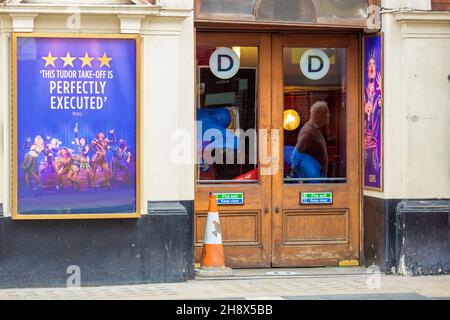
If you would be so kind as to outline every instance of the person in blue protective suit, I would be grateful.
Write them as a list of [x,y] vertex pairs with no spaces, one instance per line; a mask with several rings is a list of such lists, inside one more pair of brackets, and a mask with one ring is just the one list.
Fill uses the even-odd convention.
[[[212,158],[211,157],[213,151],[216,156],[223,152],[230,152],[234,153],[239,147],[239,140],[233,131],[227,130],[230,126],[232,120],[229,109],[224,108],[219,108],[215,109],[197,109],[197,159],[202,177],[208,177],[205,179],[213,179],[215,170],[216,159]],[[219,162],[222,160],[218,159],[216,160]]]
[[300,153],[295,147],[288,145],[284,145],[284,165],[290,172],[289,176],[292,178],[315,178],[322,177],[321,168],[320,163],[310,155],[304,153]]
[[197,121],[201,123],[197,127],[198,142],[199,140],[198,146],[205,146],[205,142],[210,149],[232,149],[237,150],[239,145],[238,139],[235,134],[231,132],[227,132],[227,128],[230,126],[232,119],[229,110],[225,108],[219,108],[217,109],[197,109]]
[[295,148],[291,156],[292,170],[294,178],[322,178],[324,177],[322,173],[320,163],[313,157],[305,153],[301,153]]
[[326,141],[322,133],[321,128],[329,124],[330,116],[329,110],[326,102],[322,101],[318,101],[310,108],[310,119],[303,127],[300,131],[296,145],[291,156],[293,174],[295,178],[326,178],[328,170],[328,157]]

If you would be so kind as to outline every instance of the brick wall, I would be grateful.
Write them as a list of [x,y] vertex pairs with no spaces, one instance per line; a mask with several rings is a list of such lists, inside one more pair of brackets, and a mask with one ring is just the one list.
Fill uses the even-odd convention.
[[450,10],[450,0],[432,0],[432,10],[445,11]]

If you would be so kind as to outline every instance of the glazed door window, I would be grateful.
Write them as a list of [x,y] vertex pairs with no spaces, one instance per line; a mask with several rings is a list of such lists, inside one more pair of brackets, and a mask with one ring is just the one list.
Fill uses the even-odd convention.
[[197,63],[198,67],[197,84],[198,93],[197,98],[197,177],[198,183],[251,183],[258,182],[258,162],[256,129],[258,128],[257,95],[258,79],[258,47],[221,47],[199,46],[197,50]]
[[346,49],[334,48],[284,48],[283,53],[284,71],[283,69],[284,87],[284,183],[345,183],[347,171],[346,162],[346,61],[347,57]]

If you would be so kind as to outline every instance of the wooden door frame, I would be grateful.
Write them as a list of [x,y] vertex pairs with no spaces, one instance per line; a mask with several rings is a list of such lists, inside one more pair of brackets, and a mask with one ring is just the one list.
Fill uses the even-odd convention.
[[[358,248],[360,261],[363,261],[363,213],[362,164],[362,119],[363,115],[361,107],[362,99],[361,89],[362,73],[361,68],[362,64],[361,51],[361,31],[347,30],[342,29],[341,32],[334,30],[328,34],[322,31],[314,32],[309,29],[292,31],[280,30],[276,33],[272,33],[267,30],[249,30],[243,29],[230,32],[225,32],[225,30],[217,30],[200,28],[196,30],[196,35],[195,39],[196,43],[195,50],[200,39],[211,41],[209,44],[220,46],[225,46],[228,42],[234,45],[249,46],[259,46],[263,41],[270,46],[269,57],[260,57],[259,67],[265,66],[269,68],[269,81],[269,90],[261,90],[261,86],[258,85],[258,103],[268,99],[270,106],[268,106],[269,114],[271,119],[275,116],[276,96],[273,91],[273,87],[270,83],[274,81],[283,81],[281,72],[281,79],[275,79],[277,76],[272,67],[276,54],[274,48],[277,36],[279,35],[293,39],[298,38],[307,39],[314,41],[328,35],[327,42],[327,46],[337,46],[342,45],[342,40],[351,37],[356,37],[356,42],[355,59],[352,69],[357,77],[357,85],[352,86],[358,91],[358,100],[350,102],[358,104],[358,122],[355,130],[357,130],[359,152],[357,156],[359,181],[358,189],[359,207],[358,217],[359,221],[358,229]],[[270,224],[270,250],[266,254],[270,256],[270,265],[254,265],[250,263],[244,267],[267,267],[273,265],[272,256],[274,249],[273,232],[272,227],[276,218],[273,212],[274,206],[273,191],[275,177],[270,176],[270,199],[266,199],[266,205],[261,207],[262,211],[264,207],[268,208],[271,219],[266,223]],[[219,188],[222,190],[232,189],[234,187],[221,184],[215,185],[197,185],[197,166],[195,166],[195,208],[194,212],[199,208],[205,208],[207,201],[205,195],[213,188]],[[283,158],[279,153],[271,149],[272,162],[272,166]],[[272,129],[272,120],[269,125],[259,128],[270,130]],[[244,186],[255,189],[259,187],[259,184]],[[197,196],[199,190],[205,191],[200,199]],[[264,108],[259,107],[259,115]],[[195,87],[195,97],[197,97],[197,90]],[[261,61],[269,61],[267,64]],[[269,149],[272,144],[268,143]],[[243,186],[239,185],[241,191]],[[194,76],[197,77],[197,70]],[[194,104],[197,105],[197,98]],[[348,120],[347,125],[351,125]],[[264,53],[259,51],[260,55]],[[347,118],[351,115],[347,114]]]
[[[282,113],[278,109],[283,103],[283,47],[299,47],[299,43],[308,48],[320,48],[325,47],[348,48],[347,65],[347,105],[355,106],[346,114],[347,132],[347,184],[327,184],[325,191],[323,184],[302,186],[296,185],[290,186],[284,185],[282,172],[272,178],[272,190],[296,189],[296,197],[304,188],[309,189],[304,191],[324,191],[341,192],[345,188],[350,197],[355,197],[353,206],[357,206],[358,212],[350,216],[349,228],[353,225],[354,229],[349,229],[352,233],[349,237],[351,242],[349,247],[357,246],[357,255],[360,262],[362,258],[363,237],[362,224],[362,151],[361,147],[362,141],[362,133],[361,90],[361,58],[361,37],[357,34],[350,35],[346,34],[336,35],[326,39],[320,34],[289,34],[283,33],[274,36],[272,42],[272,79],[273,83],[272,94],[272,117],[275,129],[282,131]],[[273,265],[284,267],[276,255],[277,246],[281,247],[283,242],[282,227],[284,216],[282,211],[279,215],[273,214],[272,246]],[[283,192],[273,192],[272,197],[272,206],[283,208],[286,201],[282,195]],[[282,147],[279,152],[273,151],[274,163],[284,164]],[[306,261],[302,262],[303,266],[313,265],[330,265],[332,261],[325,259],[310,263]],[[357,152],[350,152],[349,137],[357,141]],[[351,195],[351,190],[357,190],[357,196]],[[356,170],[349,164],[358,163]],[[314,209],[311,207],[305,207],[305,211]],[[284,141],[284,137],[282,133],[280,138]],[[351,148],[356,151],[356,146]],[[302,211],[301,207],[297,210]]]

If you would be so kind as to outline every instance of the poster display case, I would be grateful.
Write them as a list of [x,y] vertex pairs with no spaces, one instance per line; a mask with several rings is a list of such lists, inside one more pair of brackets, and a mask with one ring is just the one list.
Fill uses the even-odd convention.
[[139,79],[140,42],[138,36],[118,35],[63,35],[26,33],[14,33],[13,41],[13,219],[136,218],[140,216],[139,199]]

